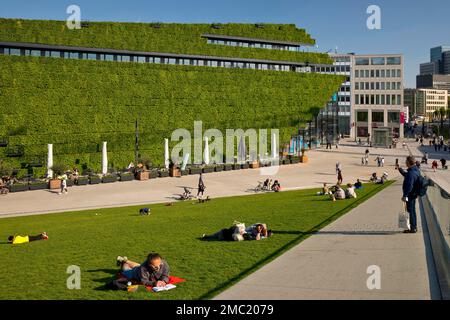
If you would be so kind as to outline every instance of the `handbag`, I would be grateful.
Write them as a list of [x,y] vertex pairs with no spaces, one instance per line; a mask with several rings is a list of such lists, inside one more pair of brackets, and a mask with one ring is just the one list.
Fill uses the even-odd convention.
[[406,210],[406,203],[403,203],[403,208],[398,217],[398,228],[408,230],[410,229],[410,225],[409,214]]

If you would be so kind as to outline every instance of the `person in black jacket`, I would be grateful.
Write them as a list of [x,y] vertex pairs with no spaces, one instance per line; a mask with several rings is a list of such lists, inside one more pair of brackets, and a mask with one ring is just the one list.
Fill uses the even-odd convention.
[[403,232],[408,233],[416,233],[417,231],[416,200],[418,196],[418,182],[420,171],[416,165],[416,161],[414,157],[408,156],[406,160],[407,171],[399,167],[398,169],[400,173],[404,178],[403,185],[402,189],[403,189],[402,201],[406,203],[407,212],[409,213],[410,217],[410,229]]
[[122,275],[131,280],[135,280],[142,284],[146,286],[159,287],[163,287],[169,283],[169,274],[170,270],[169,266],[165,260],[157,253],[150,253],[147,258],[146,261],[141,264],[128,260],[127,257],[123,257],[121,256],[117,257],[117,262],[121,267],[122,271]]

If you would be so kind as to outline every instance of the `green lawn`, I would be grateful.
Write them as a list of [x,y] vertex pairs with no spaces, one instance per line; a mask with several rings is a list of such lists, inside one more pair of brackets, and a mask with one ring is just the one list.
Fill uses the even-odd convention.
[[[325,197],[315,195],[318,190],[305,190],[215,199],[208,203],[200,204],[190,202],[176,203],[170,207],[160,204],[151,206],[153,213],[149,216],[138,216],[138,207],[115,208],[24,217],[0,219],[0,259],[3,270],[0,274],[0,299],[205,299],[210,298],[287,250],[307,237],[314,230],[318,230],[381,190],[387,185],[368,185],[360,192],[358,200],[347,200],[334,203]],[[174,290],[157,294],[140,291],[133,293],[102,290],[101,286],[111,279],[116,272],[115,259],[116,255],[127,255],[131,260],[143,261],[149,251],[157,251],[165,257],[171,266],[171,274],[188,279]],[[197,239],[201,234],[214,232],[232,224],[235,219],[250,224],[256,222],[266,222],[276,234],[270,240],[241,242],[204,242]],[[46,230],[51,240],[13,246],[6,243],[7,236],[14,233],[35,234]],[[66,270],[69,265],[78,265],[81,269],[81,290],[67,290],[66,285]]]

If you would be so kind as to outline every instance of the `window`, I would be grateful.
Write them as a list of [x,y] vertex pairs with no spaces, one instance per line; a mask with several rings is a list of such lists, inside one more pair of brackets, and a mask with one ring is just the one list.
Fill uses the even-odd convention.
[[376,77],[379,78],[380,76],[380,70],[376,70]]
[[390,78],[391,76],[391,70],[386,70],[386,77]]
[[386,95],[386,104],[389,105],[391,104],[391,95]]
[[10,48],[8,49],[10,50],[6,49],[5,54],[20,56],[21,54],[21,50],[19,49],[14,48]]
[[356,82],[355,85],[355,90],[359,90],[360,86],[359,88],[359,82]]
[[139,56],[135,58],[135,62],[136,61],[140,63],[144,63],[146,62],[146,58],[143,56]]
[[369,58],[356,58],[356,65],[369,65]]
[[380,105],[380,95],[376,95],[376,105]]
[[359,104],[360,100],[359,102],[359,96],[360,98],[359,94],[356,94],[355,97],[355,103],[358,104]]
[[370,73],[369,70],[365,70],[365,77],[368,78],[370,77]]
[[385,99],[385,95],[381,95],[381,105],[385,105],[386,103]]
[[376,90],[380,90],[380,82],[376,82]]
[[375,70],[371,70],[371,76],[370,74],[371,78],[373,78],[375,77]]
[[400,79],[401,75],[401,71],[399,68],[397,71],[397,77],[399,77]]
[[385,90],[385,82],[381,82],[380,84],[381,90]]
[[388,123],[400,123],[400,112],[394,111],[388,111]]
[[374,82],[371,82],[370,86],[371,85],[370,89],[373,90],[375,90],[375,83]]
[[356,116],[357,114],[356,121],[359,122],[368,122],[368,112],[366,111],[357,111]]
[[385,58],[383,57],[376,57],[371,59],[372,65],[385,65]]
[[372,114],[372,122],[380,123],[384,123],[384,112],[382,111],[373,111]]
[[355,70],[355,78],[359,78],[359,70]]
[[392,83],[388,82],[386,84],[386,90],[391,90],[391,84]]
[[385,78],[385,70],[381,70],[381,78]]
[[387,65],[400,65],[401,63],[401,57],[388,57],[387,60]]
[[401,95],[397,95],[397,105],[401,105],[402,103],[401,99]]

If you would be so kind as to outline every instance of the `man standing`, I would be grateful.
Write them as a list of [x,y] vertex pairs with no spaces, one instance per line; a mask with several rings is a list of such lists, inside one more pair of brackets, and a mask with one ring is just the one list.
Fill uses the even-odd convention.
[[197,198],[200,194],[203,196],[205,189],[205,185],[203,179],[202,173],[200,173],[198,184],[198,189]]
[[328,134],[326,138],[327,145],[326,147],[327,151],[328,149],[332,149],[331,142],[332,144],[332,138],[331,134]]
[[416,201],[418,194],[418,181],[420,172],[416,165],[416,159],[412,156],[407,156],[406,161],[407,171],[399,167],[400,174],[404,177],[403,186],[403,193],[402,200],[406,205],[407,212],[409,213],[410,219],[410,229],[403,232],[406,233],[416,233],[417,231]]

